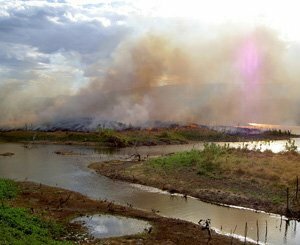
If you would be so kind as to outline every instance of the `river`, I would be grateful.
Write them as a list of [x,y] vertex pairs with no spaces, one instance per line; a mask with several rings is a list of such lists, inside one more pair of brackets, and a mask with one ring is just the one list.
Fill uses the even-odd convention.
[[[217,231],[224,234],[228,234],[235,230],[235,236],[243,237],[246,221],[248,228],[248,240],[257,241],[257,221],[259,228],[259,239],[261,243],[274,244],[300,244],[300,233],[299,229],[300,225],[298,221],[289,221],[277,215],[236,208],[219,206],[206,203],[190,197],[186,200],[179,195],[174,197],[167,193],[154,188],[136,185],[119,181],[115,181],[97,174],[87,167],[92,162],[96,162],[117,159],[125,159],[132,154],[138,153],[144,156],[149,155],[160,155],[172,152],[187,150],[195,148],[200,149],[204,146],[202,143],[191,145],[179,145],[144,147],[113,149],[108,149],[78,146],[46,145],[34,145],[30,148],[25,148],[23,144],[3,143],[0,146],[0,152],[12,152],[16,154],[11,157],[0,157],[0,176],[17,180],[27,180],[52,186],[56,186],[71,190],[76,191],[95,199],[105,199],[119,203],[124,205],[131,204],[136,208],[151,211],[152,209],[159,210],[159,214],[163,216],[182,219],[196,223],[201,219],[211,219],[212,227]],[[274,141],[269,143],[257,142],[259,143],[248,143],[248,148],[254,147],[263,149],[269,149],[277,152],[284,149],[285,141]],[[57,155],[54,152],[59,150],[74,151],[77,155]],[[237,148],[240,143],[229,143]],[[298,146],[300,147],[300,139],[295,139]],[[267,238],[265,235],[267,223]]]

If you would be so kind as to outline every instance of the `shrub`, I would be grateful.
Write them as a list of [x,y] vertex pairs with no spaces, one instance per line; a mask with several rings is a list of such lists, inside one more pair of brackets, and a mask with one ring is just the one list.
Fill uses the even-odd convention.
[[121,135],[120,135],[115,131],[111,129],[101,129],[99,132],[99,133],[101,140],[112,145],[116,147],[121,147],[126,146],[128,145],[128,141],[127,138]]
[[285,149],[287,152],[291,152],[293,153],[297,152],[297,146],[295,144],[295,140],[289,139],[288,140],[285,145]]

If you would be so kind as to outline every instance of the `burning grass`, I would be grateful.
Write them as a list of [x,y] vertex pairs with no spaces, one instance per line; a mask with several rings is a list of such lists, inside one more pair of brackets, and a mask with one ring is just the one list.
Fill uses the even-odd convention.
[[257,140],[268,139],[272,140],[279,139],[287,139],[293,136],[287,131],[266,131],[256,135],[250,134],[231,134],[210,129],[206,127],[192,125],[179,127],[169,128],[134,129],[118,131],[110,129],[99,129],[98,131],[90,132],[82,132],[60,131],[49,132],[39,131],[25,131],[21,130],[11,131],[0,131],[0,141],[5,142],[20,142],[43,143],[51,142],[51,143],[74,144],[91,144],[105,146],[118,147],[135,146],[146,145],[179,144],[187,143],[193,141],[238,141]]

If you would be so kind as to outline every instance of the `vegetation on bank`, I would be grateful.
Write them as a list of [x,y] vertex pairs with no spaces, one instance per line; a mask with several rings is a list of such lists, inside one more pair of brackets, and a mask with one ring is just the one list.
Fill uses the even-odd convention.
[[295,217],[300,217],[300,194],[297,190],[297,177],[300,176],[300,156],[297,152],[297,148],[293,140],[289,140],[285,148],[285,152],[275,154],[269,150],[261,152],[258,146],[255,150],[250,150],[246,144],[237,149],[231,148],[227,145],[210,144],[206,144],[203,150],[194,150],[176,153],[165,156],[150,159],[144,162],[118,164],[106,163],[95,163],[89,166],[105,176],[157,187],[172,192],[178,192],[184,194],[188,194],[199,198],[204,201],[222,203],[247,207],[278,213],[286,214],[286,210],[287,188],[289,188],[289,211],[288,215]]
[[199,175],[216,176],[221,174],[221,157],[227,153],[227,150],[229,150],[228,145],[220,146],[216,144],[211,144],[205,143],[203,151],[197,150],[193,150],[185,152],[181,152],[168,156],[153,159],[149,160],[149,165],[161,168],[165,170],[179,170],[183,168],[192,168]]
[[203,127],[180,127],[176,128],[147,129],[135,130],[128,130],[118,131],[110,129],[100,129],[96,132],[82,132],[60,131],[51,132],[37,131],[25,131],[21,130],[15,131],[4,131],[0,132],[0,141],[7,142],[39,142],[43,141],[50,142],[59,142],[66,143],[70,142],[87,143],[94,143],[105,146],[122,147],[129,146],[150,145],[173,144],[178,144],[187,143],[191,141],[238,141],[257,140],[268,139],[272,140],[279,139],[286,139],[293,136],[289,131],[284,131],[276,130],[266,131],[260,134],[244,134],[246,135],[231,134],[210,129]]
[[[206,244],[209,242],[216,245],[227,244],[243,244],[239,240],[220,235],[211,230],[211,237],[206,230],[201,229],[196,225],[190,222],[162,217],[152,212],[147,212],[127,206],[121,206],[108,201],[92,200],[78,193],[66,190],[60,188],[47,186],[30,182],[18,182],[17,185],[14,181],[0,179],[1,191],[1,195],[5,201],[5,205],[0,211],[0,244],[63,244],[69,241],[73,244],[167,244]],[[108,213],[114,215],[122,216],[145,220],[152,224],[152,229],[147,232],[128,236],[107,238],[99,240],[89,236],[83,229],[81,225],[72,223],[65,223],[66,221],[85,214],[93,214]],[[47,220],[54,220],[60,224],[63,224],[64,230],[62,235],[61,231],[61,226]],[[58,241],[56,237],[62,237],[63,241]]]
[[0,244],[69,244],[56,239],[63,234],[63,227],[56,223],[49,221],[42,220],[41,218],[33,214],[28,210],[24,208],[13,207],[9,202],[18,195],[19,190],[18,186],[14,181],[5,179],[0,179],[0,198],[1,202],[0,211]]
[[6,179],[0,179],[0,198],[2,206],[4,206],[4,201],[10,199],[15,198],[18,193],[18,187],[16,183],[14,181]]
[[246,145],[237,149],[229,148],[229,145],[205,144],[203,151],[193,150],[172,155],[149,160],[145,166],[145,171],[149,173],[150,168],[154,169],[156,173],[160,171],[163,173],[179,175],[181,171],[184,180],[186,176],[184,173],[188,172],[194,177],[191,179],[206,179],[210,183],[212,188],[230,192],[238,195],[247,196],[259,200],[267,201],[275,205],[279,205],[283,210],[286,205],[286,191],[288,187],[290,191],[289,202],[292,211],[300,215],[300,210],[299,199],[300,201],[299,187],[297,187],[297,179],[300,174],[300,156],[297,152],[297,147],[294,140],[289,140],[285,147],[285,151],[277,154],[268,151],[262,152],[259,150],[249,150]]

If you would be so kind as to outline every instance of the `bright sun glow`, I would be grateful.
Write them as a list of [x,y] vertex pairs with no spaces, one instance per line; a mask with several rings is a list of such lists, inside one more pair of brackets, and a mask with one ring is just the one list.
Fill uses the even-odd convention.
[[198,0],[163,0],[157,1],[129,1],[137,6],[141,14],[168,18],[173,17],[194,19],[204,24],[216,24],[233,23],[253,25],[258,24],[264,24],[280,31],[283,38],[290,40],[300,40],[300,33],[298,29],[298,23],[300,23],[300,17],[299,13],[300,3],[299,1],[289,0],[284,1],[260,0],[245,1],[235,0],[228,0],[224,1],[220,0],[212,0],[208,1]]
[[[134,6],[139,15],[145,16],[171,18],[184,18],[193,19],[205,24],[220,24],[233,23],[253,25],[258,24],[264,24],[273,28],[279,31],[284,39],[291,40],[300,40],[300,33],[298,29],[298,23],[300,23],[300,17],[299,12],[300,6],[300,2],[296,0],[280,0],[276,1],[270,0],[254,0],[250,1],[232,0],[209,0],[211,1],[203,0],[147,0],[124,0],[123,2]],[[66,0],[66,2],[78,5],[102,3],[109,5],[117,1],[101,0]]]

